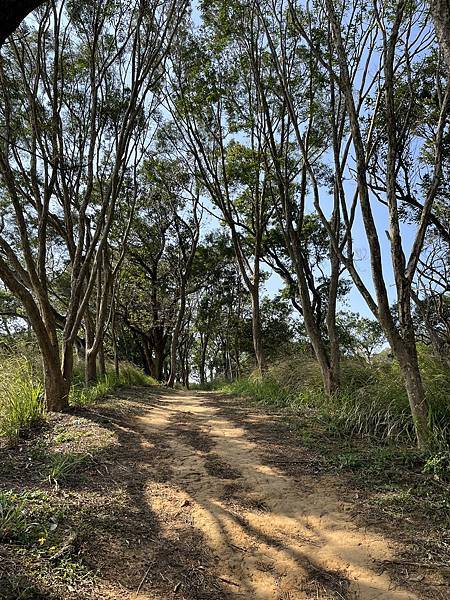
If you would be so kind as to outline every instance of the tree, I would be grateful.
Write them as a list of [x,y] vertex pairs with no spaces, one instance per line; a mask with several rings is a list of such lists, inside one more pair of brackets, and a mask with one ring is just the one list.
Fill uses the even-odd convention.
[[[308,197],[313,186],[315,196],[320,194],[318,179],[327,175],[320,158],[327,148],[329,135],[322,108],[328,101],[323,89],[320,65],[311,53],[300,47],[287,18],[285,2],[260,3],[224,2],[207,2],[207,22],[215,32],[225,32],[219,40],[226,36],[241,78],[256,97],[252,105],[253,116],[246,116],[260,138],[260,160],[265,177],[265,195],[272,210],[267,214],[277,222],[275,235],[279,244],[282,240],[288,260],[281,258],[278,249],[271,248],[271,228],[264,227],[266,259],[283,277],[291,289],[296,288],[295,301],[302,314],[314,351],[321,368],[325,389],[329,395],[339,390],[339,343],[335,321],[336,307],[341,267],[337,254],[328,241],[323,258],[317,262],[307,251],[308,225],[315,220],[308,213]],[[336,197],[329,224],[335,231],[339,231],[339,204]],[[325,257],[329,260],[330,275],[325,278],[320,266]],[[327,298],[326,303],[320,304],[325,286]],[[320,308],[325,307],[323,324]],[[236,101],[229,99],[229,103],[235,108]]]
[[228,379],[238,378],[242,372],[243,353],[249,356],[253,349],[250,299],[235,261],[234,249],[229,236],[225,231],[215,231],[206,236],[199,246],[193,268],[193,280],[202,282],[196,293],[197,297],[192,326],[196,341],[194,361],[200,383],[206,383],[207,378],[221,377]]
[[[426,36],[426,23],[421,23],[420,35],[412,34],[412,23],[415,19],[414,6],[399,1],[391,11],[375,2],[371,4],[369,10],[362,4],[355,6],[353,12],[344,11],[339,13],[331,0],[326,0],[324,6],[329,27],[330,53],[324,57],[305,30],[299,17],[295,20],[299,32],[314,51],[318,59],[327,69],[331,85],[335,86],[344,104],[351,136],[351,147],[354,153],[357,188],[351,202],[351,212],[357,201],[361,210],[364,229],[367,237],[375,299],[357,271],[352,252],[343,253],[339,247],[340,240],[327,224],[325,216],[319,202],[315,204],[337,252],[374,315],[378,319],[398,361],[403,375],[420,447],[427,447],[431,435],[428,423],[428,409],[418,364],[414,326],[411,309],[411,289],[423,246],[432,207],[442,183],[442,142],[447,120],[450,92],[448,80],[444,86],[444,93],[438,97],[440,115],[432,136],[431,149],[434,157],[429,180],[410,252],[407,258],[401,233],[398,191],[398,185],[408,186],[408,180],[401,180],[401,170],[408,162],[407,153],[417,134],[408,121],[399,128],[396,118],[399,100],[397,84],[405,70],[410,71],[416,57],[423,50],[421,34]],[[397,296],[398,326],[391,313],[381,253],[381,245],[373,210],[374,190],[368,171],[368,164],[373,160],[385,165],[385,186],[382,192],[388,209],[391,262]],[[352,25],[359,18],[364,25],[358,38],[344,35],[343,31],[353,31]],[[342,181],[342,165],[346,163],[340,153],[335,161],[336,177]],[[373,77],[370,69],[378,47],[380,66]],[[345,238],[350,242],[352,221],[347,219]],[[362,70],[363,76],[359,78],[355,76],[354,68]],[[357,83],[363,90],[356,96],[354,87]],[[376,129],[380,119],[384,133]],[[345,198],[347,194],[341,185],[341,198]],[[414,94],[409,96],[412,104],[418,97]],[[293,15],[297,8],[290,2]],[[436,85],[442,86],[439,77]]]
[[[21,300],[37,338],[43,360],[46,403],[49,410],[65,410],[72,377],[73,348],[103,261],[123,184],[130,162],[140,155],[139,149],[147,144],[147,133],[155,107],[151,100],[163,73],[164,61],[176,27],[186,8],[185,2],[169,1],[150,7],[137,2],[130,11],[129,3],[116,3],[113,11],[109,5],[87,6],[81,3],[50,5],[40,14],[35,28],[10,41],[5,47],[0,72],[0,89],[2,96],[2,145],[0,155],[2,205],[5,209],[0,238],[0,276],[9,290]],[[69,273],[70,283],[61,344],[58,335],[50,273],[56,263]]]
[[[179,147],[181,141],[195,161],[195,173],[213,205],[219,209],[220,217],[229,229],[241,275],[252,299],[252,321],[254,350],[258,368],[261,374],[266,368],[261,332],[260,298],[262,249],[264,233],[272,213],[267,192],[267,176],[261,149],[263,141],[257,115],[261,114],[258,105],[258,96],[251,80],[240,78],[246,75],[217,49],[214,37],[206,37],[202,40],[189,30],[181,35],[177,45],[177,53],[172,56],[173,67],[167,99],[177,133],[173,138],[173,147]],[[233,132],[241,131],[247,143],[233,139]]]
[[437,37],[441,50],[443,59],[447,66],[447,68],[450,72],[450,3],[446,0],[430,0],[430,9]]
[[342,346],[350,356],[362,357],[370,364],[376,352],[381,350],[386,341],[382,328],[377,320],[362,317],[358,314],[349,312],[340,312],[338,315],[338,325],[341,331]]

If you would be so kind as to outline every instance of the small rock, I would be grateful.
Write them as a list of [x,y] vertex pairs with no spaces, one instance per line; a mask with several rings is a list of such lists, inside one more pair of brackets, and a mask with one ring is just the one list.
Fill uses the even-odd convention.
[[424,575],[418,574],[411,574],[410,576],[409,574],[408,580],[414,582],[419,582],[423,580],[424,579]]

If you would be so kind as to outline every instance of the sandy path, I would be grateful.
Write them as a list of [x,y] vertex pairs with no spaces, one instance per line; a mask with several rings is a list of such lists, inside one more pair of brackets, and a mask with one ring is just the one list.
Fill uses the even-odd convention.
[[[374,533],[357,527],[330,476],[314,476],[309,473],[290,475],[267,460],[267,451],[251,434],[252,412],[250,408],[250,430],[247,410],[245,428],[234,413],[227,410],[227,401],[208,393],[163,392],[151,410],[136,418],[138,430],[148,439],[164,439],[168,450],[160,459],[158,468],[168,476],[160,486],[148,486],[146,498],[153,513],[167,518],[168,528],[176,529],[178,521],[201,535],[215,561],[215,573],[226,597],[265,600],[290,600],[320,598],[360,598],[366,600],[404,600],[418,597],[393,585],[386,573],[381,573],[376,561],[392,558],[392,550],[386,540]],[[254,422],[256,429],[263,418],[267,422],[271,417],[255,411]]]

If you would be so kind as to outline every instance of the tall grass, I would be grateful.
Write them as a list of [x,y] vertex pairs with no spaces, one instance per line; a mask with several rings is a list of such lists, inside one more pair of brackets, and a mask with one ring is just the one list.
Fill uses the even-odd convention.
[[[23,355],[0,355],[0,435],[13,441],[25,432],[45,418],[45,413],[42,385],[39,379],[40,374]],[[122,364],[119,377],[112,371],[87,388],[78,377],[70,392],[69,402],[73,405],[89,405],[121,386],[143,386],[156,384],[157,382],[144,374],[141,370],[129,364]]]
[[99,399],[107,395],[122,386],[141,386],[156,385],[157,383],[154,379],[148,376],[141,370],[130,364],[122,365],[118,377],[112,370],[90,386],[85,386],[83,382],[79,381],[75,383],[72,387],[69,398],[70,405],[84,406],[95,403]]
[[[331,398],[324,395],[319,367],[315,361],[304,355],[297,355],[274,364],[263,379],[254,376],[224,385],[222,389],[237,395],[249,397],[260,403],[285,408],[298,413],[312,413],[330,435],[368,437],[381,441],[415,443],[415,433],[407,396],[397,364],[386,357],[370,364],[357,360],[344,360],[342,364],[342,384],[340,393]],[[419,348],[419,355],[426,394],[430,405],[430,424],[433,430],[436,449],[450,449],[450,374],[448,366],[429,354],[425,349]]]
[[2,356],[0,362],[0,435],[13,439],[18,438],[22,432],[28,429],[43,419],[44,412],[42,386],[35,376],[28,360],[23,357],[6,357]]

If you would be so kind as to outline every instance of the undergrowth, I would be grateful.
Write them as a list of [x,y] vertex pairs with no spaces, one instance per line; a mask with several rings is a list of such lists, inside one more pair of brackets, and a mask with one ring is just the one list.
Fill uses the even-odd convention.
[[147,375],[141,370],[129,364],[124,364],[120,370],[120,374],[116,375],[113,371],[109,372],[104,376],[90,386],[85,386],[81,379],[75,382],[71,390],[69,398],[70,404],[78,406],[84,406],[92,404],[102,397],[110,393],[121,386],[144,386],[158,384],[155,380]]
[[25,431],[41,421],[44,416],[42,386],[36,377],[29,362],[26,358],[19,356],[17,357],[2,357],[0,364],[0,434],[10,439],[16,439]]
[[[415,434],[407,397],[396,362],[385,359],[369,364],[354,360],[344,360],[342,366],[342,384],[340,393],[331,398],[324,393],[318,364],[309,358],[301,355],[280,362],[272,366],[264,378],[253,375],[247,378],[220,385],[215,388],[243,397],[248,397],[264,405],[288,409],[291,413],[311,414],[329,436],[347,438],[372,438],[374,442],[406,444],[414,445]],[[448,469],[449,462],[450,435],[448,424],[450,420],[450,404],[448,400],[450,391],[450,375],[448,367],[421,350],[420,357],[422,374],[428,400],[430,404],[430,422],[434,435],[434,449],[441,458],[435,459],[429,468],[442,472]]]
[[[2,356],[0,358],[0,436],[14,441],[45,419],[44,394],[39,372],[32,365],[29,359],[23,356]],[[71,389],[69,397],[69,404],[77,406],[84,406],[92,404],[102,397],[122,386],[143,386],[156,384],[156,381],[131,364],[122,364],[119,376],[111,371],[90,386],[85,386],[82,380],[81,372],[74,378],[75,382]]]
[[50,594],[49,583],[57,589],[63,586],[70,589],[73,585],[83,581],[92,579],[93,575],[79,556],[72,544],[76,540],[76,536],[67,523],[66,509],[61,507],[46,490],[34,490],[16,491],[10,490],[0,492],[0,543],[3,547],[3,551],[14,557],[12,561],[6,559],[0,579],[0,597],[6,600],[31,600],[60,598],[59,594]]

